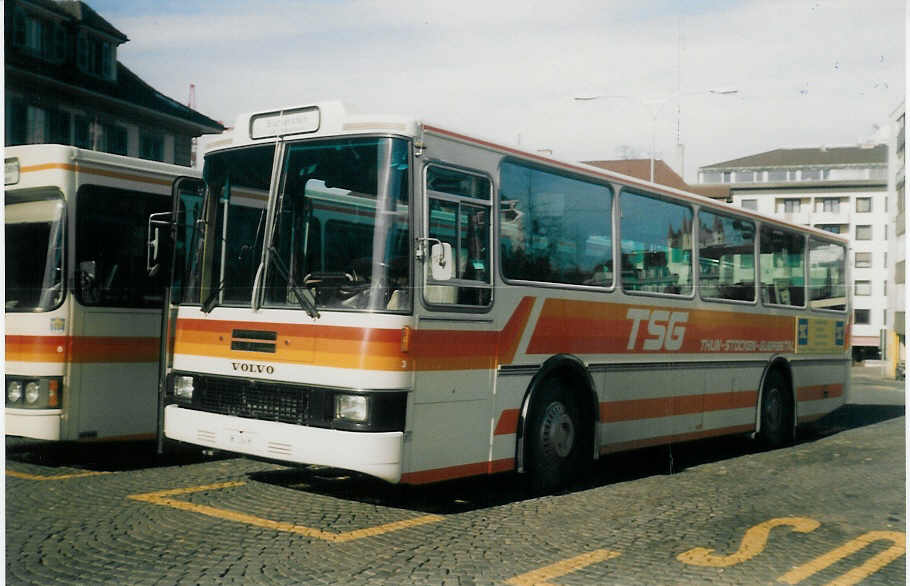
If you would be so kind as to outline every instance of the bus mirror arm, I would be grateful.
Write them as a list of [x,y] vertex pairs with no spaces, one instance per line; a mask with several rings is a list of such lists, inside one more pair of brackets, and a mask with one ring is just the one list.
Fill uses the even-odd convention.
[[159,273],[161,268],[161,255],[163,243],[161,239],[161,226],[171,227],[171,212],[162,212],[160,213],[154,213],[149,216],[147,242],[147,272],[150,277],[153,277]]

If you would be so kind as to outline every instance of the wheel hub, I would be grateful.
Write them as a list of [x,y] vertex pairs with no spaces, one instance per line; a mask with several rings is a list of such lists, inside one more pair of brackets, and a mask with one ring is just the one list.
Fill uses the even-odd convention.
[[571,452],[574,445],[575,430],[573,422],[564,405],[559,402],[553,402],[547,408],[544,414],[541,430],[542,445],[547,452],[551,452],[560,458],[566,458]]

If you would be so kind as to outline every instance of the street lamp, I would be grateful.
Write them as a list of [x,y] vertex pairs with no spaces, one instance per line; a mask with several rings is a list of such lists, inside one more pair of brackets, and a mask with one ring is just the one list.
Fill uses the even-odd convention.
[[[674,98],[678,99],[685,95],[732,95],[740,93],[738,89],[728,88],[713,88],[700,91],[690,92],[675,92],[663,98],[653,98],[645,99],[638,97],[623,95],[600,95],[578,96],[572,98],[576,101],[592,101],[604,99],[620,99],[637,100],[643,105],[648,106],[652,116],[651,125],[650,164],[650,181],[654,183],[655,165],[655,155],[656,121],[662,107],[666,102]],[[677,134],[679,126],[679,110],[677,110]]]

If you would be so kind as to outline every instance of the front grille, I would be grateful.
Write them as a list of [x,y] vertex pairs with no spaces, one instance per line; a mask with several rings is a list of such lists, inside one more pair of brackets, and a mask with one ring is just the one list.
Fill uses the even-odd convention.
[[191,408],[212,413],[302,425],[324,425],[328,423],[322,415],[321,400],[322,393],[318,390],[303,386],[245,380],[225,379],[214,377],[196,377]]
[[[305,385],[206,375],[189,375],[175,372],[173,376],[193,376],[193,390],[191,399],[175,395],[173,377],[167,386],[167,402],[189,409],[230,416],[298,425],[354,431],[403,431],[405,426],[408,392],[403,390],[373,391],[332,389]],[[335,397],[337,393],[365,395],[368,402],[368,421],[358,422],[335,418]]]

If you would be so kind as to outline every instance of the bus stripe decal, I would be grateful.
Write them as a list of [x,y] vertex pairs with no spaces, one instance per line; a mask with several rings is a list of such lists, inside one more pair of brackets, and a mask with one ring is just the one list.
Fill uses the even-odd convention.
[[422,371],[494,369],[497,362],[508,364],[512,362],[528,323],[535,299],[529,296],[521,300],[501,331],[416,330],[412,332],[411,352],[401,352],[401,330],[355,327],[206,320],[191,318],[179,318],[174,353],[219,358],[250,358],[254,352],[231,350],[232,333],[235,329],[258,330],[265,328],[276,332],[276,353],[267,355],[270,362],[310,364],[333,367],[394,371],[402,371],[401,363],[407,361],[411,368]]
[[62,163],[46,163],[35,165],[25,166],[21,168],[20,173],[26,173],[57,169],[68,171],[77,171],[81,173],[92,174],[131,181],[155,184],[165,186],[171,186],[172,179],[158,179],[150,177],[128,174],[120,172],[109,171],[92,167],[81,165]]
[[[665,309],[668,314],[679,308],[655,308],[647,306],[604,302],[551,299],[545,301],[527,351],[530,354],[546,355],[560,353],[597,354],[654,353],[643,349],[643,341],[651,336],[647,319],[639,324],[636,338],[632,341],[633,320],[627,317],[629,309],[645,310]],[[770,316],[751,313],[688,309],[681,309],[677,312],[686,314],[686,320],[678,325],[679,331],[672,335],[683,336],[676,353],[722,353],[739,352],[794,351],[794,318],[789,316]],[[666,317],[660,326],[666,327]],[[665,346],[659,352],[667,351]]]
[[402,475],[401,482],[411,484],[423,484],[483,474],[491,474],[513,470],[515,466],[514,458],[506,458],[485,462],[480,462],[406,473]]
[[44,336],[10,335],[6,337],[6,361],[62,363],[68,361],[78,363],[142,363],[158,361],[159,343],[157,338],[147,337]]
[[600,403],[600,417],[602,423],[610,423],[684,415],[755,407],[758,395],[757,390],[743,391],[655,398],[607,402]]
[[843,384],[828,384],[826,385],[820,385],[801,387],[797,390],[797,397],[799,402],[808,401],[814,401],[839,397],[843,394]]
[[605,454],[662,445],[671,443],[689,441],[716,436],[728,435],[751,432],[755,430],[755,424],[745,424],[739,425],[705,430],[694,432],[662,436],[622,442],[618,442],[605,445],[600,448],[600,453]]

